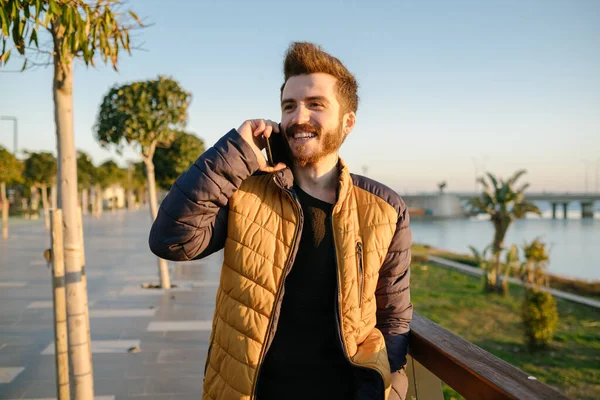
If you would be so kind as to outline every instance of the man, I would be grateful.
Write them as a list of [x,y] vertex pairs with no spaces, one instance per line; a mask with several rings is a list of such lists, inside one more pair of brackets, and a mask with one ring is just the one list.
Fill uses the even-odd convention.
[[[175,183],[163,202],[150,234],[150,248],[159,257],[179,261],[198,259],[224,248],[224,257],[205,371],[203,399],[328,399],[403,399],[408,385],[404,369],[412,309],[409,292],[410,236],[408,209],[396,193],[375,181],[351,173],[337,154],[341,144],[355,126],[358,101],[356,80],[340,61],[311,43],[293,43],[288,50],[284,64],[284,83],[281,90],[281,124],[259,119],[245,121],[238,129],[229,132],[199,158]],[[278,134],[286,149],[287,162],[269,166],[262,152],[269,137],[274,143]]]

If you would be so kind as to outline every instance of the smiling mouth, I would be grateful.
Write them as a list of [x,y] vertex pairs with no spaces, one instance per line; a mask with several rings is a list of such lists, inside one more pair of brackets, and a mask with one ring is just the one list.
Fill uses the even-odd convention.
[[318,135],[315,133],[300,132],[293,135],[293,139],[296,141],[305,141],[316,137]]

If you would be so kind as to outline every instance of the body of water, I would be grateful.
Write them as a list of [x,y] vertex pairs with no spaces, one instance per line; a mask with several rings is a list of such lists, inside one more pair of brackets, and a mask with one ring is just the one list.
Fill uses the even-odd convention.
[[[600,280],[600,213],[596,213],[594,219],[580,219],[577,210],[568,210],[569,219],[550,219],[548,213],[544,212],[544,218],[534,217],[516,221],[511,224],[505,239],[505,245],[517,244],[521,248],[525,240],[529,242],[538,237],[550,246],[550,257],[549,272],[562,276],[590,280]],[[467,254],[472,254],[468,246],[472,245],[481,251],[493,240],[494,229],[491,221],[481,218],[438,220],[426,220],[412,219],[411,224],[413,235],[413,242],[421,244],[427,244],[434,247]]]

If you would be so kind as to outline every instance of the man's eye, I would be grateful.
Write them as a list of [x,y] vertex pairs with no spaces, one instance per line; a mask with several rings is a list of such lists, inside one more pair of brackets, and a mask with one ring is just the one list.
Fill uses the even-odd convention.
[[312,102],[310,106],[314,108],[318,108],[323,107],[323,104],[316,102]]
[[284,105],[282,108],[283,111],[288,111],[292,109],[294,107],[291,105]]

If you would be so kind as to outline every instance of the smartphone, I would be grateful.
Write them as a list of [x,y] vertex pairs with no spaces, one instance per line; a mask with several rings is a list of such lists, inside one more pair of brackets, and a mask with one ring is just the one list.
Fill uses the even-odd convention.
[[273,166],[281,162],[287,165],[289,165],[287,161],[287,156],[286,145],[283,132],[281,125],[279,125],[279,133],[272,133],[270,137],[266,141],[266,146],[267,160],[270,166]]

